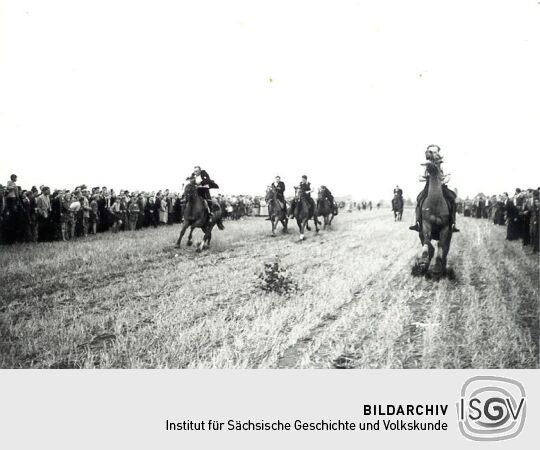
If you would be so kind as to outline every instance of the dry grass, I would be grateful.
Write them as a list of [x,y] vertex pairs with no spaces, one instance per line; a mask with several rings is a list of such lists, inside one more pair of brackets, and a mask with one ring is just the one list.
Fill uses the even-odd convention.
[[[435,281],[410,276],[413,259],[420,248],[417,236],[406,228],[412,211],[407,212],[403,223],[395,223],[389,210],[338,215],[333,230],[318,234],[308,233],[306,242],[296,244],[297,229],[291,226],[292,235],[270,238],[270,224],[258,218],[227,224],[224,232],[215,231],[211,250],[197,255],[191,247],[176,252],[172,247],[179,231],[177,226],[114,235],[108,234],[74,242],[4,247],[0,249],[0,367],[31,367],[202,368],[310,367],[397,368],[538,368],[539,317],[539,287],[538,258],[525,253],[519,243],[504,241],[504,227],[496,227],[483,220],[460,218],[461,233],[455,236],[449,259],[457,278]],[[264,285],[264,270],[269,258],[280,263],[279,280],[295,288],[276,293]]]

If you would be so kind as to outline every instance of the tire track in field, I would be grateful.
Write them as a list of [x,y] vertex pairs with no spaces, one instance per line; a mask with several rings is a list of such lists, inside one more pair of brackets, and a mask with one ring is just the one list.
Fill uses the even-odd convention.
[[[385,294],[382,298],[377,300],[377,306],[383,305],[382,310],[367,310],[364,314],[369,316],[370,321],[384,323],[394,311],[388,308],[394,304],[393,300],[399,303],[401,292],[418,291],[419,286],[424,282],[424,277],[418,277],[412,278],[413,284],[411,284],[411,276],[407,270],[411,262],[406,259],[403,263],[397,266],[389,278],[386,277],[374,286],[374,292],[384,291],[385,286],[392,286],[392,290]],[[337,354],[330,344],[330,350],[325,345],[321,345],[310,357],[311,360],[325,361],[327,363],[322,367],[345,368],[353,368],[358,366],[358,362],[362,357],[356,352],[341,353]],[[374,333],[355,333],[350,330],[350,321],[343,324],[337,324],[335,333],[337,337],[333,337],[334,341],[338,341],[340,336],[358,336],[358,339],[350,343],[356,348],[364,347],[379,337]],[[406,332],[401,335],[400,339],[404,336],[409,334],[410,330],[418,330],[415,324],[421,321],[416,308],[413,313],[414,318],[408,326]],[[422,289],[414,298],[405,300],[411,310],[410,300],[417,300],[425,298],[426,289]],[[350,312],[354,314],[353,306],[357,305],[351,305]]]
[[[364,298],[364,294],[372,288],[376,284],[380,283],[381,273],[390,271],[392,279],[402,270],[402,265],[395,265],[395,260],[397,260],[411,250],[406,247],[395,256],[393,260],[374,272],[368,277],[362,285],[358,285],[355,291],[349,300],[336,307],[333,312],[322,317],[318,324],[313,327],[309,330],[308,334],[301,338],[293,345],[285,349],[282,355],[278,360],[275,366],[277,368],[292,368],[296,367],[300,359],[305,355],[311,344],[311,342],[321,335],[339,319],[354,309],[358,302]],[[385,275],[384,280],[389,278]]]
[[[386,277],[378,283],[374,292],[384,291],[386,286],[393,286],[391,291],[376,301],[386,306],[383,310],[374,311],[370,312],[370,320],[384,322],[389,319],[388,315],[395,312],[386,308],[394,299],[397,303],[401,302],[410,312],[410,319],[407,323],[403,323],[403,333],[395,340],[393,348],[407,357],[402,362],[402,368],[419,368],[422,364],[423,350],[424,322],[430,311],[432,303],[430,299],[435,295],[437,289],[444,280],[437,281],[423,276],[411,277],[409,269],[414,260],[405,259],[402,263],[396,266],[390,278]],[[332,346],[323,344],[311,355],[310,360],[326,361],[331,367],[340,368],[356,368],[361,358],[359,354],[351,353],[333,354]],[[375,333],[351,333],[348,322],[343,324],[336,324],[336,334],[348,337],[352,335],[359,337],[351,343],[355,348],[364,347],[379,337]],[[453,267],[457,261],[449,255],[449,268]],[[457,283],[453,280],[448,280],[450,289],[455,289]],[[461,252],[458,252],[457,260],[461,260]],[[395,257],[398,261],[404,252]],[[407,351],[402,351],[405,346]],[[411,291],[415,295],[409,295]]]

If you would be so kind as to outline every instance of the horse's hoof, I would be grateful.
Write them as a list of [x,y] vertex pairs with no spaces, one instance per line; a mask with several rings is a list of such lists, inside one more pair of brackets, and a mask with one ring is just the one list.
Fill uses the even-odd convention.
[[192,246],[192,241],[189,241],[185,244],[188,246]]

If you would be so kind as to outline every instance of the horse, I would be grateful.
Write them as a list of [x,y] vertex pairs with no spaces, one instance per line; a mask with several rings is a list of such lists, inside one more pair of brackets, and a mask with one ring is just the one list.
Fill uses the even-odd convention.
[[204,233],[203,240],[196,250],[199,252],[210,246],[212,235],[212,230],[216,224],[220,230],[224,229],[222,221],[222,211],[219,204],[209,201],[214,216],[210,216],[203,199],[198,192],[197,186],[191,183],[186,186],[184,193],[184,197],[186,201],[186,205],[184,209],[184,222],[178,239],[176,244],[176,248],[180,248],[181,242],[187,228],[190,228],[187,245],[192,246],[192,235],[195,228],[200,228]]
[[309,219],[313,219],[315,224],[316,232],[317,234],[319,232],[316,208],[316,205],[314,212],[310,203],[305,196],[301,195],[301,191],[299,187],[295,187],[295,191],[296,207],[295,215],[300,234],[299,240],[302,241],[305,239],[304,232],[305,229],[310,230],[308,223]]
[[317,217],[322,216],[324,220],[323,231],[330,227],[334,217],[334,205],[330,201],[330,200],[323,195],[323,191],[319,190],[318,192],[317,207]]
[[275,231],[279,222],[281,222],[283,227],[282,233],[288,233],[288,224],[287,207],[285,203],[278,199],[277,194],[278,193],[274,186],[269,186],[267,189],[265,199],[268,206],[269,212],[269,216],[272,226],[272,237],[276,237]]
[[449,252],[452,235],[452,229],[449,205],[443,195],[442,186],[443,179],[440,166],[441,160],[437,161],[429,160],[425,165],[428,173],[428,191],[427,196],[420,207],[421,209],[421,221],[420,225],[419,238],[423,247],[423,251],[419,263],[419,267],[422,273],[427,273],[428,268],[435,253],[435,249],[431,243],[431,239],[438,240],[435,266],[433,270],[433,275],[441,275],[446,273],[447,260],[447,256]]
[[392,200],[392,210],[394,214],[394,220],[397,221],[401,221],[402,219],[403,210],[404,202],[402,197],[396,193],[395,195],[394,193],[394,197]]

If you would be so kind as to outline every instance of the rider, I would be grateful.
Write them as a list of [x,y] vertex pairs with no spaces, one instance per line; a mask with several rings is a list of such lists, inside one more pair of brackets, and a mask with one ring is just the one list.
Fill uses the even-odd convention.
[[394,189],[393,193],[399,195],[397,196],[401,197],[403,196],[403,192],[401,188],[397,185],[396,186]]
[[[284,196],[285,187],[285,183],[281,180],[280,176],[276,176],[274,181],[271,185],[276,191],[276,195],[277,199],[283,203],[284,207],[286,207],[286,202]],[[269,217],[265,220],[271,220],[270,217],[270,205],[268,205],[268,211]]]
[[337,209],[334,198],[331,192],[325,185],[321,185],[320,188],[320,194],[319,196],[321,200],[327,199],[330,203],[334,212],[334,215],[337,215]]
[[[457,232],[461,231],[456,226],[456,194],[451,190],[447,186],[443,181],[442,188],[442,192],[444,197],[449,204],[451,221],[452,221],[452,231]],[[421,206],[428,194],[428,186],[429,184],[427,170],[424,176],[426,183],[424,188],[417,197],[416,216],[416,221],[415,225],[409,227],[409,230],[420,231],[421,211]],[[440,154],[440,147],[436,145],[429,145],[426,150],[426,159],[431,161],[434,163],[439,164],[440,172],[443,180],[445,178],[440,165],[442,161],[442,157]]]
[[210,202],[212,201],[209,189],[218,189],[219,187],[210,177],[208,173],[199,166],[195,166],[194,171],[191,176],[192,176],[197,187],[197,191],[199,195],[203,200],[207,210],[210,216],[214,216],[210,206]]
[[[311,197],[311,184],[307,180],[307,176],[303,175],[300,183],[298,187],[300,194],[300,198],[305,198],[309,204],[312,212],[315,214],[316,207],[314,201]],[[290,217],[295,218],[297,202],[295,198],[291,205]]]

